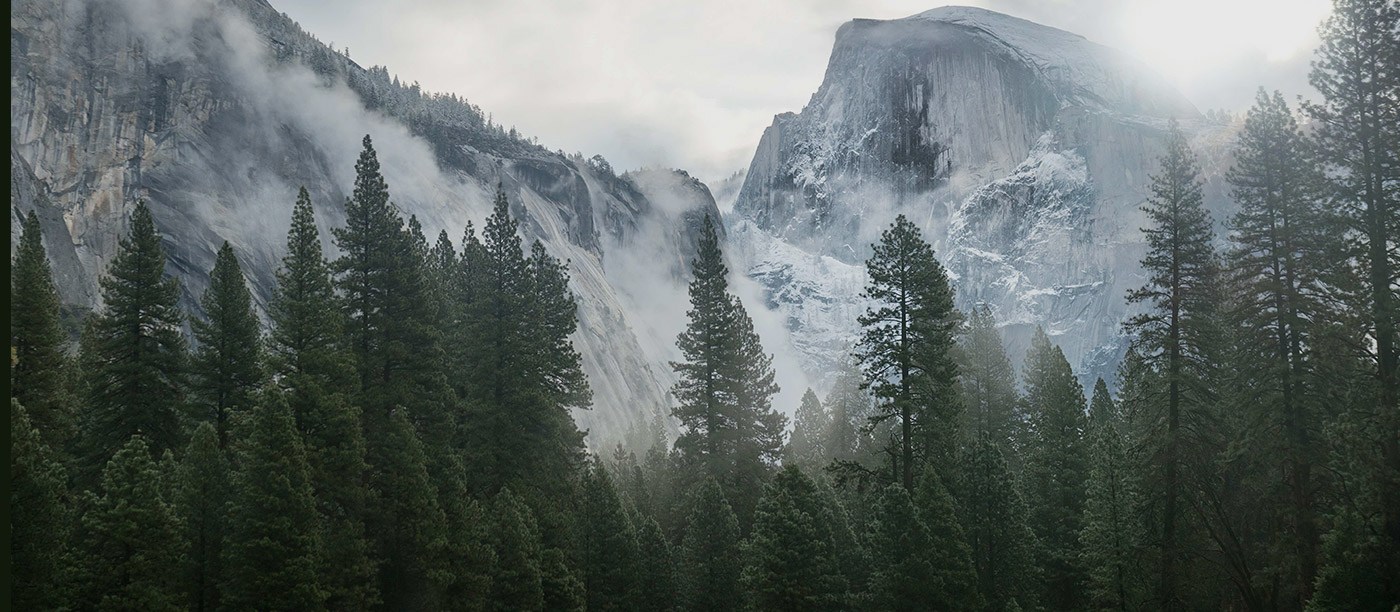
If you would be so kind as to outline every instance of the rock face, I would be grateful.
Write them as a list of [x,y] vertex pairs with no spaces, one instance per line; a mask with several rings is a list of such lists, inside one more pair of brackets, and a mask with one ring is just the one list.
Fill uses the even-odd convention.
[[383,68],[366,69],[324,45],[262,0],[20,0],[12,5],[12,238],[18,234],[17,214],[38,210],[64,302],[77,307],[98,307],[97,280],[114,254],[134,203],[147,199],[166,242],[170,271],[181,279],[184,305],[195,312],[218,246],[226,239],[238,251],[260,307],[265,306],[281,256],[297,186],[309,189],[329,249],[329,228],[340,226],[362,135],[372,135],[396,206],[419,219],[431,239],[442,229],[457,243],[468,220],[480,227],[497,184],[506,189],[527,241],[541,240],[553,255],[569,260],[581,325],[576,340],[594,391],[594,409],[575,415],[595,444],[620,434],[629,424],[666,405],[666,366],[643,349],[642,339],[655,335],[646,316],[623,302],[645,302],[641,293],[621,286],[614,251],[645,242],[650,260],[669,262],[649,291],[662,296],[685,291],[679,279],[693,246],[693,230],[704,213],[719,215],[708,189],[681,173],[662,171],[617,176],[602,158],[587,160],[550,151],[490,123],[481,110],[454,96],[431,95],[397,81]]
[[829,351],[855,340],[854,312],[864,310],[858,295],[869,247],[897,214],[905,214],[923,229],[954,277],[960,305],[989,304],[1002,325],[1013,360],[1020,361],[1035,325],[1043,325],[1090,384],[1096,375],[1109,379],[1123,346],[1120,325],[1126,314],[1125,292],[1143,283],[1138,263],[1145,248],[1138,229],[1146,222],[1139,211],[1171,117],[1194,131],[1210,131],[1194,107],[1145,68],[1121,54],[1076,35],[981,9],[949,6],[895,21],[855,20],[840,27],[824,81],[800,114],[780,114],[764,133],[734,207],[734,236],[756,242],[744,264],[749,275],[765,285],[772,304],[784,312],[810,375],[821,379],[840,356]]

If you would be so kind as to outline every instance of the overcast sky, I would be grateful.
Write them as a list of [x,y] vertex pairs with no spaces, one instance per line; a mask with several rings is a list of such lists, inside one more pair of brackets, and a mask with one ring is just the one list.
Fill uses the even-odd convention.
[[1258,85],[1282,90],[1290,100],[1309,91],[1306,76],[1316,39],[1315,28],[1328,11],[1329,0],[972,0],[950,3],[937,0],[693,0],[686,2],[647,0],[337,0],[269,0],[323,41],[347,49],[360,65],[384,65],[406,82],[418,81],[426,90],[457,93],[549,148],[603,154],[618,170],[655,165],[685,169],[708,181],[747,167],[760,135],[776,113],[800,110],[820,83],[837,27],[853,18],[900,18],[947,4],[974,4],[1056,27],[1135,54],[1174,83],[1200,108],[1247,109]]

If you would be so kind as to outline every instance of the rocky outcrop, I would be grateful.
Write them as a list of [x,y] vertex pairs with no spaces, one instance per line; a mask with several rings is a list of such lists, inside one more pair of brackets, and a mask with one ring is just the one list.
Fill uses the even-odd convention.
[[[498,184],[506,190],[528,241],[541,240],[552,254],[569,261],[581,324],[576,340],[594,391],[594,409],[576,415],[582,427],[595,429],[594,441],[619,435],[629,424],[668,403],[662,367],[643,349],[638,335],[648,333],[627,308],[610,272],[612,251],[664,231],[670,236],[655,257],[684,263],[688,222],[698,211],[719,214],[707,190],[699,193],[684,175],[658,170],[675,183],[615,174],[600,157],[588,160],[550,151],[490,122],[480,109],[455,96],[431,95],[395,79],[384,68],[364,68],[320,42],[263,0],[22,0],[12,5],[12,237],[17,233],[16,214],[38,210],[64,302],[83,307],[98,306],[97,280],[114,254],[135,201],[147,200],[166,241],[170,272],[181,278],[183,304],[195,313],[219,244],[227,240],[237,249],[261,308],[271,293],[298,185],[309,189],[329,248],[329,229],[339,225],[362,135],[372,135],[396,206],[419,219],[431,237],[444,230],[456,241],[469,220],[481,225]],[[655,293],[685,291],[678,278],[669,278]]]
[[[734,216],[752,226],[745,234],[764,244],[775,240],[795,249],[765,247],[745,250],[755,255],[743,265],[787,314],[797,347],[812,347],[805,362],[818,369],[834,361],[825,351],[854,338],[854,319],[838,330],[828,314],[859,306],[858,294],[833,286],[832,263],[815,269],[800,260],[827,257],[857,269],[895,214],[904,214],[921,226],[954,277],[960,305],[989,304],[1001,322],[1013,360],[1020,361],[1035,325],[1043,325],[1090,384],[1095,376],[1110,378],[1123,345],[1120,326],[1128,312],[1124,293],[1143,282],[1138,263],[1145,248],[1138,229],[1145,223],[1140,211],[1170,117],[1197,131],[1210,129],[1192,105],[1148,70],[1126,56],[1076,35],[982,9],[945,7],[902,19],[884,21],[857,19],[840,27],[823,83],[800,113],[778,115],[762,137],[734,207]],[[796,286],[824,292],[819,299],[784,300]],[[824,270],[825,278],[806,278],[802,269]]]

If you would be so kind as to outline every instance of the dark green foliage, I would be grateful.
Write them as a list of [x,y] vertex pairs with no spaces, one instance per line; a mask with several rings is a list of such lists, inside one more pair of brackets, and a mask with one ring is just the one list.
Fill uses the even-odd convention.
[[[474,465],[475,489],[488,495],[507,485],[523,492],[538,491],[554,499],[566,494],[583,459],[583,436],[572,419],[570,408],[588,406],[591,394],[581,372],[580,357],[568,340],[576,327],[575,304],[567,285],[567,269],[536,244],[529,258],[525,257],[516,221],[512,217],[504,191],[498,191],[494,210],[484,229],[482,242],[468,231],[462,256],[464,305],[463,329],[459,330],[461,359],[466,366],[459,387],[472,413],[465,421],[468,459]],[[514,425],[524,418],[538,426],[524,429]]]
[[1148,283],[1128,296],[1130,302],[1145,304],[1146,312],[1131,319],[1127,325],[1145,366],[1161,373],[1160,386],[1150,392],[1141,405],[1139,443],[1146,446],[1146,472],[1154,481],[1145,485],[1157,494],[1148,501],[1155,516],[1152,539],[1158,543],[1156,604],[1172,610],[1186,605],[1184,560],[1188,536],[1187,525],[1191,475],[1187,460],[1201,456],[1201,441],[1194,435],[1205,430],[1214,396],[1213,375],[1221,335],[1215,323],[1219,301],[1218,268],[1209,213],[1203,206],[1198,164],[1181,130],[1173,121],[1159,171],[1152,176],[1151,197],[1144,209],[1152,226],[1142,229],[1149,249],[1141,264],[1148,275]]
[[977,578],[977,589],[991,610],[1006,610],[1014,606],[1030,606],[1039,600],[1037,563],[1034,555],[1036,540],[1028,522],[1028,509],[1010,473],[1000,440],[987,431],[969,447],[960,466],[959,501],[960,516]]
[[638,609],[660,611],[671,610],[676,606],[677,596],[675,570],[672,547],[656,521],[649,518],[641,518],[633,521],[637,525],[639,582],[641,587],[637,599]]
[[567,562],[566,556],[562,550],[555,548],[548,548],[541,554],[541,586],[543,593],[544,609],[552,611],[582,612],[589,609],[585,586],[570,568]]
[[722,484],[744,525],[762,493],[762,487],[781,450],[785,417],[771,408],[771,396],[777,392],[771,356],[764,353],[751,321],[739,300],[728,292],[727,274],[713,221],[707,216],[703,224],[689,288],[690,305],[687,328],[676,340],[684,361],[671,363],[679,378],[671,391],[678,403],[672,414],[680,420],[683,430],[676,443],[691,484],[710,477]]
[[367,499],[365,445],[359,408],[351,404],[343,390],[352,387],[356,378],[351,359],[341,339],[345,321],[338,308],[309,197],[304,187],[299,193],[288,238],[288,251],[277,274],[277,291],[268,308],[274,325],[269,338],[269,362],[295,418],[301,436],[321,517],[322,538],[326,561],[319,576],[328,608],[338,610],[367,610],[379,600],[374,580],[375,568],[364,526]]
[[104,309],[91,319],[85,331],[83,367],[87,380],[87,411],[82,420],[83,431],[82,450],[85,469],[96,471],[135,434],[140,433],[153,457],[178,448],[183,439],[181,431],[187,361],[185,340],[181,330],[184,318],[177,306],[179,291],[177,281],[164,275],[165,257],[150,211],[142,201],[132,213],[129,236],[121,241],[118,252],[101,282]]
[[1253,505],[1270,495],[1269,505],[1287,514],[1267,520],[1260,514],[1236,520],[1283,527],[1268,539],[1291,542],[1291,554],[1274,556],[1263,565],[1280,576],[1275,596],[1289,600],[1288,607],[1299,608],[1308,599],[1316,573],[1320,537],[1314,500],[1324,489],[1324,482],[1314,474],[1323,458],[1317,433],[1326,416],[1318,404],[1318,383],[1312,372],[1317,322],[1335,320],[1325,302],[1325,277],[1330,258],[1324,247],[1331,229],[1322,197],[1323,180],[1310,144],[1303,135],[1281,94],[1267,95],[1261,87],[1240,135],[1235,164],[1227,176],[1234,188],[1232,195],[1241,208],[1231,221],[1230,283],[1235,301],[1228,318],[1237,337],[1230,360],[1238,363],[1230,389],[1239,392],[1234,402],[1246,416],[1240,424],[1246,466],[1263,490],[1245,503]]
[[964,404],[963,434],[970,443],[974,445],[985,435],[999,447],[1004,454],[1011,454],[1021,425],[1017,407],[1019,400],[1014,373],[991,311],[985,304],[971,310],[958,355],[959,386]]
[[86,509],[76,541],[80,543],[79,609],[170,611],[186,609],[188,600],[185,580],[186,548],[182,525],[170,498],[164,477],[143,436],[132,436],[115,454],[103,469],[99,495],[90,491],[83,505]]
[[25,406],[32,424],[50,449],[61,453],[74,432],[72,401],[66,380],[67,357],[65,351],[67,336],[60,323],[60,303],[42,242],[39,220],[31,210],[24,218],[20,239],[12,264],[10,313],[11,341],[11,397]]
[[1045,585],[1044,603],[1055,609],[1075,609],[1084,604],[1084,574],[1080,562],[1079,535],[1088,468],[1088,449],[1085,441],[1086,407],[1082,388],[1060,348],[1052,344],[1042,329],[1037,328],[1024,365],[1025,402],[1029,420],[1029,435],[1026,452],[1026,493],[1030,510],[1030,525],[1040,544],[1039,564],[1042,568]]
[[1090,604],[1101,609],[1132,610],[1141,608],[1142,569],[1138,563],[1138,548],[1144,540],[1137,512],[1140,501],[1136,481],[1122,431],[1124,424],[1103,380],[1099,379],[1095,385],[1088,433],[1089,465],[1082,529],[1079,536]]
[[543,610],[542,566],[539,528],[529,507],[506,487],[496,496],[493,511],[495,522],[492,538],[497,561],[493,568],[491,597],[496,611]]
[[259,322],[252,308],[252,299],[233,248],[225,241],[217,254],[215,266],[210,274],[210,284],[200,302],[207,318],[193,320],[192,325],[196,346],[191,365],[191,385],[200,420],[214,423],[222,447],[227,445],[231,416],[250,410],[256,390],[264,380]]
[[[1392,0],[1333,0],[1333,14],[1319,30],[1321,42],[1309,77],[1322,100],[1305,106],[1312,119],[1332,201],[1329,206],[1345,228],[1333,245],[1333,260],[1341,262],[1330,284],[1332,297],[1345,304],[1350,314],[1348,328],[1365,330],[1365,335],[1351,338],[1352,351],[1369,356],[1367,367],[1374,379],[1373,398],[1359,403],[1351,419],[1367,424],[1352,433],[1361,434],[1340,444],[1363,457],[1382,459],[1365,468],[1375,486],[1377,506],[1362,513],[1381,513],[1380,541],[1372,547],[1383,576],[1381,590],[1390,601],[1400,601],[1400,439],[1392,433],[1400,430],[1400,271],[1400,153],[1400,7]],[[1329,547],[1331,555],[1342,554],[1334,540]]]
[[448,579],[441,574],[441,552],[446,546],[447,519],[437,498],[435,485],[429,474],[424,447],[404,413],[397,410],[385,417],[380,426],[383,435],[370,443],[367,453],[370,458],[369,486],[375,492],[365,530],[374,540],[376,557],[380,560],[379,589],[384,605],[392,609],[420,609],[433,607],[437,587]]
[[752,532],[745,544],[746,558],[741,580],[751,597],[753,606],[760,610],[840,610],[845,606],[846,581],[840,570],[833,530],[834,518],[825,506],[815,483],[796,466],[786,466],[769,485],[756,510]]
[[228,509],[228,533],[223,591],[224,604],[230,609],[290,610],[323,609],[325,594],[319,584],[317,572],[322,563],[319,520],[306,457],[291,410],[277,390],[263,391],[254,407],[234,427],[235,470],[232,479],[232,494]]
[[581,577],[587,592],[587,609],[592,610],[624,610],[636,608],[640,592],[646,585],[637,582],[641,572],[637,537],[609,476],[603,465],[595,460],[583,474],[579,514],[579,550]]
[[221,609],[221,594],[223,578],[224,548],[227,542],[227,527],[231,488],[229,467],[217,433],[212,424],[205,422],[196,429],[177,467],[174,495],[175,506],[183,525],[189,552],[188,573],[189,605],[192,610],[209,611]]
[[[873,570],[871,592],[873,608],[883,610],[974,609],[978,607],[975,579],[966,544],[959,539],[960,534],[950,501],[935,476],[928,476],[927,490],[920,491],[922,509],[917,507],[902,485],[891,485],[879,496],[869,537]],[[927,520],[936,521],[934,526],[928,525]]]
[[826,434],[832,428],[831,419],[814,392],[809,388],[804,394],[794,417],[794,428],[784,452],[783,461],[785,465],[798,465],[810,471],[823,467],[829,454],[824,446]]
[[951,353],[962,317],[953,306],[954,294],[945,271],[916,226],[901,214],[873,248],[873,254],[866,264],[870,279],[863,295],[875,303],[858,321],[863,329],[857,352],[864,368],[866,382],[880,402],[872,419],[873,425],[893,420],[897,428],[889,450],[887,481],[902,483],[906,490],[913,490],[916,476],[927,462],[940,469],[950,466],[959,411],[953,387],[958,371]]
[[872,398],[862,387],[862,374],[857,364],[849,363],[837,377],[823,404],[830,416],[828,429],[824,434],[823,449],[825,454],[822,466],[829,466],[834,461],[840,464],[869,458],[864,456],[872,453],[874,445],[866,430],[872,408]]
[[707,479],[691,494],[689,515],[679,554],[677,573],[681,609],[691,611],[739,610],[742,606],[740,586],[741,562],[739,524],[719,484],[714,479]]
[[68,551],[71,519],[66,487],[67,477],[61,465],[29,419],[26,409],[12,397],[10,419],[11,465],[9,488],[11,582],[13,586],[10,602],[15,610],[61,609],[69,604]]

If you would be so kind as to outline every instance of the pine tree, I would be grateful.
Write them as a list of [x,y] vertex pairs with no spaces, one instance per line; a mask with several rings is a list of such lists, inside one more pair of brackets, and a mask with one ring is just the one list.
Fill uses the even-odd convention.
[[1082,388],[1060,348],[1052,344],[1042,328],[1037,327],[1024,366],[1027,411],[1030,429],[1026,461],[1026,480],[1032,530],[1039,539],[1046,591],[1043,602],[1054,609],[1073,609],[1083,605],[1085,577],[1080,563],[1079,535],[1088,466],[1088,449],[1084,438],[1086,405]]
[[191,322],[197,346],[191,364],[192,390],[201,413],[200,418],[214,423],[222,448],[227,446],[230,417],[250,409],[255,391],[264,381],[259,321],[252,307],[252,298],[232,247],[225,241],[217,253],[215,266],[210,274],[210,286],[202,296],[201,304],[207,318]]
[[[869,535],[873,570],[871,590],[873,607],[882,610],[975,609],[976,592],[965,543],[950,550],[935,549],[936,541],[922,515],[928,514],[940,521],[953,518],[939,513],[944,508],[930,508],[930,512],[919,512],[904,486],[896,484],[888,487],[879,497]],[[960,555],[966,575],[955,569],[958,563],[952,559]],[[937,542],[941,544],[951,544],[941,538]],[[947,529],[939,529],[946,535]]]
[[430,474],[425,450],[406,415],[396,410],[388,416],[382,436],[373,442],[366,455],[378,458],[371,465],[368,484],[375,493],[366,530],[375,540],[375,554],[381,562],[379,574],[379,590],[385,606],[391,609],[418,609],[434,607],[438,586],[447,581],[441,574],[441,552],[445,550],[447,521]]
[[12,398],[10,419],[11,467],[9,486],[10,536],[10,561],[13,573],[10,604],[17,610],[64,609],[71,604],[67,561],[71,520],[66,488],[67,478],[63,468],[30,420],[26,410],[17,399]]
[[[1374,469],[1384,539],[1382,590],[1391,601],[1400,601],[1400,483],[1400,440],[1390,433],[1400,430],[1400,300],[1395,289],[1400,282],[1400,252],[1393,247],[1400,236],[1400,33],[1400,6],[1389,0],[1334,0],[1333,13],[1320,30],[1322,40],[1309,80],[1322,97],[1321,102],[1305,106],[1317,126],[1318,146],[1326,168],[1335,208],[1346,228],[1339,258],[1346,262],[1333,284],[1357,318],[1356,323],[1369,333],[1357,350],[1372,355],[1376,390],[1373,408],[1363,412],[1368,454],[1378,451],[1383,461]],[[1359,439],[1345,443],[1355,449],[1363,445]]]
[[67,338],[60,324],[60,303],[43,245],[39,220],[31,210],[24,218],[20,239],[11,269],[11,397],[26,407],[34,428],[38,430],[46,445],[59,453],[64,449],[74,430],[72,402],[65,380]]
[[880,401],[871,423],[896,420],[896,448],[886,449],[890,460],[890,478],[912,492],[916,477],[926,461],[941,469],[949,466],[958,413],[952,388],[958,372],[951,353],[961,318],[953,305],[953,292],[946,273],[916,226],[901,215],[883,234],[866,266],[871,278],[863,295],[875,304],[858,320],[863,329],[857,352],[865,371],[866,382]]
[[197,428],[184,452],[177,469],[174,497],[175,506],[184,527],[189,553],[188,582],[191,595],[188,600],[191,609],[203,612],[221,609],[221,593],[223,578],[224,548],[227,536],[227,517],[231,486],[229,469],[215,427],[206,421]]
[[151,213],[142,201],[132,213],[130,236],[120,242],[119,251],[101,282],[104,309],[92,319],[86,331],[84,358],[88,392],[82,447],[86,469],[97,470],[135,434],[142,434],[146,448],[156,457],[180,446],[186,367],[186,345],[181,329],[184,317],[176,306],[179,293],[177,281],[164,275],[165,258]]
[[829,427],[823,435],[824,465],[829,465],[833,462],[853,462],[864,451],[868,451],[872,443],[864,431],[871,409],[871,399],[868,393],[862,389],[862,375],[857,364],[849,363],[837,376],[823,404],[830,414]]
[[997,444],[1004,455],[1011,455],[1014,450],[1013,442],[1019,429],[1018,398],[1014,373],[991,310],[985,304],[972,309],[960,347],[958,365],[959,385],[965,408],[962,430],[965,437],[973,446],[985,435]]
[[1138,547],[1144,540],[1135,512],[1139,502],[1136,484],[1122,432],[1122,420],[1103,380],[1098,378],[1094,391],[1088,437],[1090,448],[1090,458],[1082,527],[1079,537],[1082,544],[1082,561],[1087,574],[1089,602],[1101,609],[1132,610],[1141,608],[1139,586]]
[[985,431],[969,448],[962,462],[959,487],[960,515],[977,577],[978,591],[991,610],[1006,610],[1013,605],[1032,606],[1038,601],[1038,583],[1034,553],[1036,541],[1028,522],[1028,510],[1005,461],[1001,438]]
[[753,531],[745,544],[746,562],[740,580],[751,595],[754,607],[761,610],[837,610],[843,608],[846,582],[839,568],[831,526],[834,518],[827,513],[815,483],[795,466],[786,466],[769,485],[756,510]]
[[1212,244],[1213,234],[1208,211],[1203,207],[1198,165],[1179,127],[1173,120],[1158,173],[1151,177],[1151,196],[1144,210],[1153,226],[1143,230],[1149,249],[1141,263],[1148,275],[1148,284],[1128,294],[1129,302],[1145,304],[1148,311],[1131,319],[1127,325],[1146,365],[1162,372],[1160,398],[1146,403],[1155,413],[1143,442],[1151,445],[1147,470],[1157,481],[1147,485],[1159,495],[1154,501],[1158,523],[1151,538],[1160,543],[1156,605],[1175,610],[1185,605],[1182,576],[1190,475],[1185,461],[1197,450],[1191,434],[1206,417],[1213,394],[1211,386],[1214,343],[1219,337],[1213,325],[1216,318],[1218,265]]
[[640,573],[639,582],[641,587],[638,599],[638,609],[662,611],[673,609],[676,603],[677,594],[673,552],[670,544],[658,523],[652,518],[639,517],[634,522],[638,536],[638,565]]
[[588,609],[588,597],[583,583],[569,566],[565,553],[556,547],[544,550],[541,556],[541,584],[543,595],[544,609],[552,611],[583,612]]
[[694,467],[688,479],[693,483],[709,476],[723,484],[743,525],[759,499],[770,468],[780,454],[785,418],[771,408],[771,396],[777,392],[770,356],[764,353],[751,321],[739,300],[728,293],[727,274],[713,221],[706,216],[692,270],[687,328],[676,340],[684,361],[671,363],[679,378],[672,391],[678,403],[672,413],[680,420],[683,430],[675,445],[686,465]]
[[794,428],[784,452],[784,465],[800,465],[809,470],[814,470],[825,466],[827,453],[824,445],[826,433],[831,429],[831,420],[815,393],[809,387],[804,394],[794,417]]
[[1280,441],[1260,450],[1259,461],[1279,466],[1264,468],[1287,487],[1287,499],[1269,500],[1282,511],[1287,507],[1287,537],[1294,549],[1286,562],[1294,577],[1286,590],[1294,594],[1291,607],[1300,607],[1309,597],[1316,573],[1319,539],[1314,498],[1318,491],[1313,469],[1321,459],[1316,438],[1321,423],[1312,376],[1313,320],[1331,319],[1322,311],[1323,276],[1328,254],[1322,249],[1328,237],[1320,190],[1323,181],[1308,144],[1280,92],[1268,96],[1261,87],[1240,135],[1235,164],[1227,177],[1234,187],[1232,195],[1241,208],[1230,222],[1235,247],[1230,254],[1231,284],[1236,294],[1232,328],[1241,335],[1239,368],[1242,379],[1237,388],[1248,389],[1247,405],[1264,412],[1248,420],[1265,428],[1251,439]]
[[681,609],[691,611],[739,610],[742,606],[740,587],[741,559],[738,522],[718,482],[708,478],[692,495],[690,513],[679,553],[678,572]]
[[[484,229],[482,242],[468,231],[462,255],[465,310],[461,358],[470,364],[460,389],[472,412],[467,424],[469,462],[476,467],[476,490],[489,494],[506,485],[523,492],[537,491],[556,500],[567,494],[584,457],[583,435],[573,420],[569,409],[586,407],[592,398],[582,374],[580,357],[568,340],[576,328],[576,306],[569,291],[566,267],[546,254],[538,243],[527,259],[504,190],[498,190],[494,210]],[[539,425],[525,430],[517,425],[523,419]]]
[[927,469],[922,476],[914,497],[919,516],[927,529],[932,553],[931,561],[937,578],[933,593],[934,601],[947,601],[942,607],[950,609],[977,609],[981,607],[977,586],[977,579],[965,533],[957,515],[954,500],[943,483],[943,478]]
[[319,586],[317,571],[322,564],[319,520],[306,457],[290,408],[276,390],[262,392],[256,404],[234,430],[236,466],[232,479],[232,494],[228,509],[228,534],[223,595],[227,607],[234,609],[285,610],[323,609],[325,594]]
[[492,576],[492,598],[496,611],[543,610],[544,596],[541,581],[542,564],[538,526],[529,507],[507,488],[496,495],[493,513],[496,519],[493,535],[493,542],[497,559]]
[[269,336],[269,363],[296,419],[306,454],[321,520],[326,563],[320,572],[320,582],[327,594],[327,607],[336,610],[367,610],[380,599],[373,579],[375,570],[364,525],[367,501],[365,445],[360,411],[341,390],[353,387],[356,378],[351,359],[341,339],[345,321],[339,310],[308,192],[302,187],[294,207],[287,252],[277,273],[277,290],[268,308],[274,326]]
[[637,581],[640,570],[637,537],[605,467],[595,460],[585,472],[581,484],[579,550],[581,575],[587,594],[587,609],[592,610],[624,610],[637,608],[640,591],[647,586]]
[[186,551],[181,522],[169,498],[165,480],[143,436],[130,437],[103,469],[99,495],[88,492],[78,542],[82,542],[79,609],[172,611],[186,609],[186,589],[183,581]]

